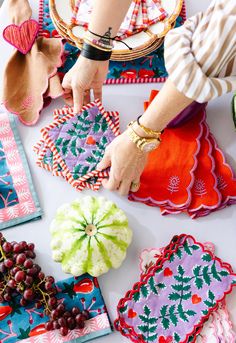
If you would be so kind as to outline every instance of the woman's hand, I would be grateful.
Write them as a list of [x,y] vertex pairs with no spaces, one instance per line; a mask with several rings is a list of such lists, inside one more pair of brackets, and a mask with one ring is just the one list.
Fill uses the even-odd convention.
[[106,77],[108,71],[109,61],[96,61],[88,59],[82,56],[80,56],[75,64],[66,74],[63,79],[62,86],[64,89],[64,98],[66,103],[71,106],[74,106],[74,112],[77,113],[81,110],[82,106],[90,102],[90,89],[93,89],[94,99],[102,99],[102,87]]
[[140,184],[140,177],[143,170],[145,166],[147,159],[147,154],[140,151],[134,143],[130,139],[126,131],[116,138],[107,148],[104,156],[102,160],[97,167],[100,170],[102,170],[110,166],[111,166],[109,179],[104,180],[103,183],[104,188],[114,191],[114,190],[118,190],[120,195],[127,195],[131,189],[132,192],[138,191]]

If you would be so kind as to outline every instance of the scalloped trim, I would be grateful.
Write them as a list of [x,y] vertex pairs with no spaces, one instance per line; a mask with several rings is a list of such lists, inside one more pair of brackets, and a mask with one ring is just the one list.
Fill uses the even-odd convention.
[[[45,79],[45,85],[46,86],[42,87],[42,91],[40,95],[41,101],[41,102],[38,109],[36,110],[35,117],[33,120],[29,121],[22,119],[22,118],[19,112],[17,112],[8,107],[7,102],[8,101],[3,101],[2,103],[4,107],[5,107],[7,111],[12,113],[18,116],[19,120],[25,125],[28,126],[32,126],[36,124],[39,119],[40,112],[41,112],[44,106],[44,97],[43,97],[46,92],[48,88],[49,83],[49,79],[56,75],[57,73],[57,69],[62,66],[62,60],[64,53],[64,47],[62,41],[62,39],[60,39],[60,45],[61,49],[60,51],[60,55],[58,59],[58,63],[54,66],[52,71]],[[41,38],[43,37],[39,35],[39,36],[36,40],[39,38]]]
[[[50,124],[41,130],[43,138],[53,153],[57,161],[61,166],[64,172],[62,173],[65,175],[66,181],[78,190],[82,190],[81,187],[81,183],[85,182],[92,177],[96,176],[101,177],[106,177],[108,172],[104,171],[95,170],[90,172],[76,180],[75,181],[71,173],[63,159],[62,159],[48,133],[52,129],[58,125],[65,122],[78,114],[72,113],[68,113],[65,117],[55,120]],[[116,137],[120,134],[118,122],[113,123],[111,119],[99,100],[96,100],[87,105],[82,107],[81,111],[89,109],[95,106],[99,108],[100,112],[106,120],[110,128]],[[100,187],[101,183],[101,179],[98,179],[94,186],[94,190],[96,190]]]
[[[151,276],[154,276],[155,272],[163,267],[164,262],[168,261],[172,254],[176,252],[179,246],[184,243],[187,239],[192,239],[195,244],[199,245],[202,249],[202,251],[208,253],[214,261],[218,261],[221,266],[227,269],[230,275],[236,278],[236,274],[232,272],[232,268],[230,264],[224,262],[219,258],[214,256],[210,250],[205,249],[202,243],[196,241],[194,237],[190,235],[182,234],[182,235],[174,237],[166,247],[164,250],[163,257],[162,256],[157,260],[155,265],[149,269],[148,273],[140,276],[140,281],[134,284],[133,288],[126,293],[125,297],[120,300],[117,307],[117,311],[118,319],[115,320],[114,325],[117,331],[120,331],[123,336],[130,338],[133,342],[140,343],[146,343],[140,335],[136,333],[133,326],[129,326],[125,321],[123,317],[122,319],[119,312],[120,308],[124,306],[125,302],[132,300],[132,296],[139,291],[142,285],[144,285]],[[231,293],[233,288],[236,284],[231,284],[228,290],[224,292],[221,298],[216,301],[216,305],[210,309],[207,315],[201,317],[199,324],[194,325],[193,330],[186,335],[185,339],[180,343],[187,343],[190,336],[196,334],[196,330],[201,330],[204,323],[210,316],[218,307],[220,302],[224,300],[227,294]],[[128,333],[123,332],[122,329],[126,329],[130,332]]]
[[[53,176],[61,177],[66,179],[66,175],[64,171],[59,171],[58,168],[59,164],[54,152],[53,154],[53,165],[47,164],[43,162],[45,154],[50,147],[47,145],[43,139],[39,140],[33,147],[34,152],[39,155],[36,164],[43,169],[51,172]],[[99,172],[97,181],[94,185],[88,182],[81,182],[77,189],[81,191],[85,188],[90,189],[94,191],[100,190],[99,189],[102,184],[103,179],[109,177],[109,170]],[[54,110],[53,115],[54,121],[61,119],[65,116],[69,114],[73,114],[73,108],[66,105],[63,108]],[[106,111],[107,114],[112,121],[116,127],[120,128],[120,122],[119,113],[116,111]]]
[[203,203],[196,208],[192,209],[188,209],[188,212],[192,219],[193,219],[198,216],[198,212],[203,210],[207,212],[207,213],[219,207],[221,203],[222,197],[222,196],[217,186],[217,178],[215,173],[215,169],[216,165],[212,155],[213,149],[213,147],[209,139],[210,131],[209,127],[205,121],[203,125],[205,132],[205,137],[201,137],[207,141],[209,147],[208,152],[208,157],[210,158],[212,165],[211,163],[211,168],[210,172],[215,180],[214,184],[213,189],[218,196],[218,202],[215,204],[211,206],[212,205],[207,205]]
[[130,193],[129,197],[127,198],[131,201],[135,201],[143,203],[149,206],[166,206],[171,208],[175,208],[175,210],[173,211],[183,210],[187,208],[191,202],[191,190],[194,183],[194,171],[196,170],[198,162],[198,154],[200,150],[201,146],[201,142],[200,141],[202,137],[203,134],[204,124],[206,117],[206,111],[204,110],[202,111],[203,115],[201,119],[198,124],[200,128],[200,132],[197,138],[196,137],[197,147],[195,153],[193,156],[194,162],[193,166],[189,173],[190,173],[191,177],[191,181],[188,186],[186,190],[187,190],[188,197],[185,203],[183,204],[176,204],[171,201],[167,199],[160,201],[155,200],[155,199],[150,196],[143,198],[138,197],[135,193]]

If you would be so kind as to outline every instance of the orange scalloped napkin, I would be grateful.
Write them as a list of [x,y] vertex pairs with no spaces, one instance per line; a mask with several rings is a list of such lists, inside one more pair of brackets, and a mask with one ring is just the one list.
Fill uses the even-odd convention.
[[197,165],[197,157],[200,146],[200,140],[203,130],[202,124],[205,119],[205,112],[200,112],[193,120],[186,123],[180,127],[165,130],[162,136],[162,142],[158,148],[150,153],[148,158],[148,162],[144,171],[141,177],[141,186],[138,192],[130,194],[129,199],[142,202],[152,206],[166,206],[175,209],[187,209],[191,201],[191,191],[194,180],[193,175]]
[[[150,206],[159,206],[163,215],[170,214],[178,214],[185,211],[192,219],[204,216],[230,205],[236,203],[236,182],[231,166],[227,164],[223,153],[219,148],[205,120],[205,112],[201,110],[198,114],[180,126],[172,128],[166,128],[162,136],[162,142],[159,148],[151,153],[144,171],[141,177],[141,185],[139,191],[129,195],[129,200],[142,202]],[[150,95],[149,101],[144,103],[144,108],[148,106],[158,93],[158,91],[152,91]],[[200,130],[199,136],[196,135],[196,130]]]

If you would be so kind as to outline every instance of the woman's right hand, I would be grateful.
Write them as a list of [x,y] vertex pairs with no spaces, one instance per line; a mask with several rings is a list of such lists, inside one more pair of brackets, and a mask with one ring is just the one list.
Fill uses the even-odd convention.
[[94,98],[102,100],[102,87],[106,77],[108,71],[109,61],[96,61],[88,59],[80,55],[75,65],[65,74],[62,84],[64,91],[64,99],[67,104],[74,107],[74,112],[77,113],[81,110],[82,106],[90,102],[90,90],[93,90]]

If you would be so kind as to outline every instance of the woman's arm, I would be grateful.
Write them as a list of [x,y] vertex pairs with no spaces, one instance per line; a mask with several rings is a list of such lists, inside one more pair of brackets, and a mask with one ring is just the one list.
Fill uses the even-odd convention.
[[[133,191],[138,191],[140,176],[145,166],[147,158],[147,153],[141,152],[133,142],[129,138],[127,131],[126,131],[114,140],[108,147],[103,159],[97,167],[100,171],[110,166],[111,166],[110,176],[108,180],[103,180],[103,185],[106,189],[113,190],[118,190],[121,195],[127,195],[130,189]],[[180,112],[187,106],[192,103],[193,100],[186,97],[181,93],[177,89],[171,81],[167,80],[164,86],[140,119],[141,124],[155,131],[161,131]],[[137,124],[135,127],[135,132],[142,137],[150,137],[144,133],[142,129]]]
[[[108,70],[109,61],[101,61],[91,60],[81,55],[72,69],[64,77],[62,85],[64,89],[64,98],[68,105],[73,106],[76,113],[79,112],[83,105],[90,102],[90,93],[88,90],[93,89],[94,97],[101,99],[102,97],[102,87],[106,77]],[[89,30],[99,35],[103,36],[107,32],[109,32],[110,37],[115,37],[131,3],[131,0],[95,0],[91,20],[89,24]],[[99,37],[91,35],[92,37],[97,39]],[[111,40],[107,42],[111,45]]]
[[144,113],[140,119],[140,123],[145,126],[155,131],[162,131],[172,119],[173,119],[184,109],[193,102],[193,99],[187,98],[183,93],[179,92],[171,80],[167,80],[161,90],[154,99],[148,108]]
[[92,13],[91,18],[89,25],[89,30],[96,33],[96,34],[103,35],[106,33],[109,28],[111,28],[111,37],[116,36],[121,24],[125,17],[130,5],[133,0],[95,0]]
[[[200,13],[186,21],[184,25],[176,29],[171,30],[167,35],[165,39],[165,65],[170,77],[151,105],[143,115],[140,120],[141,124],[149,128],[160,131],[182,110],[194,100],[201,103],[206,102],[218,96],[236,89],[236,11],[235,0],[213,0],[206,12]],[[138,181],[145,165],[146,158],[145,154],[139,151],[135,144],[130,141],[127,131],[113,141],[99,167],[102,168],[111,164],[110,178],[104,182],[104,187],[113,190],[118,190],[122,194],[127,194],[130,188],[134,191],[138,189]],[[140,135],[144,134],[137,124],[135,130]],[[131,183],[135,181],[135,185]]]

